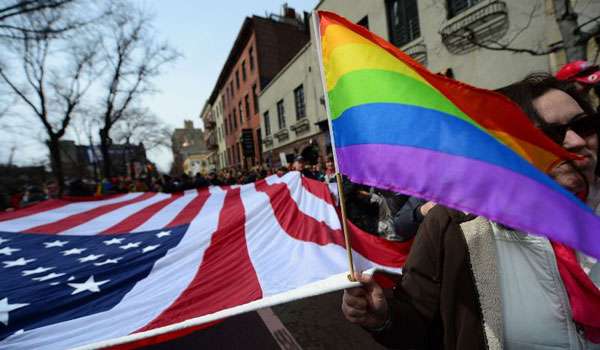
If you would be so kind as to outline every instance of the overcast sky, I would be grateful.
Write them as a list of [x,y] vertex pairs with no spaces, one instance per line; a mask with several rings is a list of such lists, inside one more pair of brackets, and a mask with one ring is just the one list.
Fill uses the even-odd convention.
[[[161,38],[166,40],[183,55],[177,62],[165,68],[161,76],[154,80],[155,85],[161,92],[145,99],[144,104],[172,127],[183,127],[184,119],[191,119],[198,128],[201,124],[199,114],[204,103],[210,94],[220,71],[238,33],[245,17],[254,14],[264,16],[266,12],[280,14],[283,2],[276,0],[223,1],[179,0],[134,0],[139,2],[141,6],[155,15],[154,25]],[[41,138],[42,134],[33,130],[42,130],[42,125],[31,125],[31,135],[16,135],[5,129],[0,141],[0,163],[6,162],[14,146],[14,162],[21,165],[41,162],[47,155],[47,150],[36,138]],[[162,171],[168,171],[172,158],[169,150],[158,153],[153,151],[148,155],[152,161],[156,162]],[[297,11],[312,11],[318,0],[292,0],[286,2]]]

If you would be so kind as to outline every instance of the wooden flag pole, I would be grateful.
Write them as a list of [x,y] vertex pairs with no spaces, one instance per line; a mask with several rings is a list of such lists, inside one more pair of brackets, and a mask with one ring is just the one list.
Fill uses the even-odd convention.
[[316,47],[317,55],[319,62],[320,75],[321,79],[325,103],[325,107],[327,116],[334,163],[336,171],[336,180],[338,187],[338,195],[340,203],[342,226],[349,263],[349,269],[350,273],[347,278],[351,281],[355,281],[354,274],[355,270],[354,267],[351,243],[350,235],[347,226],[347,222],[345,206],[345,200],[343,192],[342,176],[339,170],[339,166],[336,153],[334,136],[333,132],[331,116],[329,104],[329,100],[327,96],[327,87],[325,79],[325,75],[322,55],[320,25],[317,11],[313,11],[311,15],[313,34],[312,40]]
[[345,239],[345,244],[347,248],[348,260],[349,258],[350,273],[348,277],[350,281],[355,281],[354,274],[354,268],[352,251],[351,246],[351,240],[347,226],[347,222],[345,206],[345,199],[343,190],[343,186],[341,173],[337,172],[336,175],[336,179],[338,187],[338,196],[339,196],[342,221],[342,227]]

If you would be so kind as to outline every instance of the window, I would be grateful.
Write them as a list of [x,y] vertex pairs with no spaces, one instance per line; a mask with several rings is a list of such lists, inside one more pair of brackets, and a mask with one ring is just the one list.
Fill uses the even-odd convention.
[[469,8],[482,1],[483,0],[447,0],[448,16],[448,18],[451,18],[468,9]]
[[269,112],[267,111],[263,113],[264,121],[265,135],[268,136],[271,134],[271,130]]
[[253,99],[254,111],[255,114],[259,112],[259,102],[257,96],[258,91],[257,90],[257,86],[255,83],[252,88]]
[[251,113],[250,108],[249,95],[246,95],[244,99],[245,105],[245,109],[246,117],[249,121],[251,118]]
[[239,120],[241,126],[243,124],[244,112],[243,108],[242,107],[242,102],[240,101],[238,105],[239,113]]
[[361,19],[361,20],[357,22],[357,24],[366,28],[367,29],[369,29],[369,23],[368,16],[366,16]]
[[246,76],[246,62],[244,61],[242,61],[241,65],[242,75],[242,79],[245,83],[247,77]]
[[236,90],[237,89],[241,88],[240,87],[239,70],[236,70],[235,75]]
[[230,115],[228,115],[225,121],[225,131],[226,135],[229,135],[230,123]]
[[419,37],[420,33],[417,0],[386,0],[390,37],[390,41],[396,46],[400,47]]
[[286,127],[285,114],[283,100],[280,100],[277,104],[278,123],[279,129],[282,129]]
[[233,125],[233,129],[232,131],[236,129],[237,129],[237,112],[235,108],[233,110],[233,119],[232,117]]
[[294,90],[294,94],[296,113],[297,120],[299,120],[305,117],[306,117],[305,106],[304,96],[303,85],[300,85]]
[[252,46],[249,50],[249,63],[250,71],[253,71],[254,69],[254,50]]

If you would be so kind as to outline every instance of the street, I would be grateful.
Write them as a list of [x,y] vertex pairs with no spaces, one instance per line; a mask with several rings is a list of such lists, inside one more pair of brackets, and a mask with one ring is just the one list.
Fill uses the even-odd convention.
[[[230,318],[217,325],[207,329],[196,332],[181,338],[146,348],[153,350],[182,349],[290,349],[302,349],[306,350],[325,349],[385,349],[373,341],[367,332],[345,320],[340,310],[342,292],[340,291],[285,304]],[[269,319],[270,309],[276,315],[276,320]],[[276,327],[278,318],[285,328]]]

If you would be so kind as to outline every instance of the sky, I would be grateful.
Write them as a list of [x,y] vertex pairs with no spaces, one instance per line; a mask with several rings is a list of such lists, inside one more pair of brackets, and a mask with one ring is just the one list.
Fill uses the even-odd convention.
[[[172,127],[183,127],[184,120],[191,119],[196,127],[201,127],[200,117],[201,109],[212,91],[217,78],[246,16],[256,15],[265,16],[265,12],[280,14],[283,2],[276,0],[231,1],[170,0],[138,0],[143,7],[155,14],[155,27],[161,38],[165,39],[175,48],[183,54],[182,58],[170,66],[165,68],[162,75],[155,80],[155,85],[160,89],[159,93],[145,99],[145,104]],[[162,171],[167,171],[172,159],[169,151],[164,151],[159,154],[153,151],[150,155]],[[317,0],[295,0],[287,2],[288,6],[293,7],[297,12],[312,11],[318,2]]]
[[[161,75],[152,80],[158,92],[143,99],[142,105],[148,107],[173,129],[183,127],[184,119],[192,120],[197,128],[202,126],[199,115],[204,104],[211,92],[245,18],[252,15],[264,16],[268,13],[282,14],[282,0],[223,1],[181,0],[131,0],[154,15],[154,26],[159,40],[165,40],[182,55],[176,62],[164,66]],[[44,136],[42,126],[23,120],[23,123],[16,123],[12,126],[3,124],[0,133],[0,163],[7,163],[12,152],[14,164],[20,165],[43,164],[48,160],[48,152],[43,142]],[[171,151],[164,149],[160,151],[149,151],[148,158],[157,164],[161,171],[168,172],[172,161]],[[286,3],[298,12],[312,11],[319,0],[291,0]],[[65,139],[77,140],[71,132]]]

